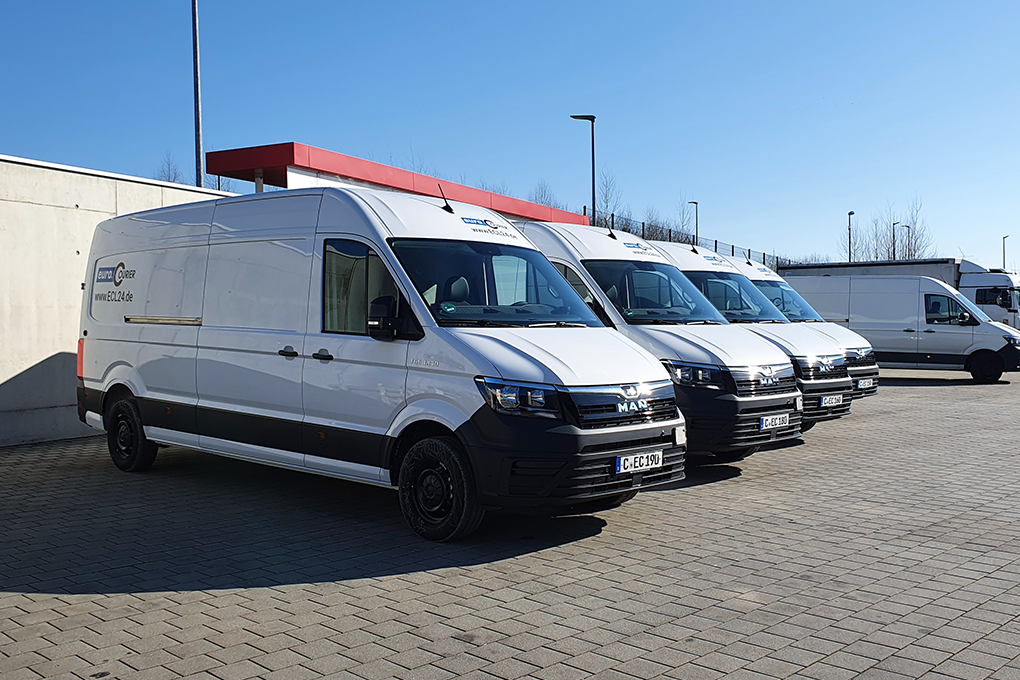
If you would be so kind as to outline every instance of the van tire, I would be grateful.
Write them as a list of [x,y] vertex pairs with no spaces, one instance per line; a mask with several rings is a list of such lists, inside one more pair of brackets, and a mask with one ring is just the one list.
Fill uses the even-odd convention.
[[398,480],[398,492],[401,511],[410,528],[422,538],[435,541],[450,541],[465,537],[476,529],[484,516],[484,510],[478,503],[473,477],[458,442],[450,437],[434,436],[422,440],[412,445],[401,463]]
[[970,373],[975,381],[982,384],[988,384],[997,382],[1001,377],[1004,369],[1003,362],[999,356],[990,352],[983,352],[974,356],[970,365]]
[[145,471],[151,467],[157,455],[158,447],[155,443],[148,441],[145,435],[139,409],[136,403],[129,399],[121,399],[112,404],[107,413],[106,422],[108,445],[113,462],[121,471],[136,472]]
[[801,429],[802,434],[810,430],[815,426],[817,421],[806,422],[806,423],[802,422]]

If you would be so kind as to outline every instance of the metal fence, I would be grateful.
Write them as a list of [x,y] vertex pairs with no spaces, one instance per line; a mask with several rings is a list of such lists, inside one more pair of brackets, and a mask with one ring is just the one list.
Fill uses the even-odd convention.
[[722,255],[741,258],[762,264],[776,271],[781,264],[789,264],[791,259],[774,253],[770,254],[718,240],[699,236],[696,240],[692,231],[676,228],[666,224],[647,224],[643,221],[625,218],[618,218],[611,213],[608,220],[598,216],[597,225],[634,234],[650,241],[667,241],[691,244],[699,248],[711,250]]

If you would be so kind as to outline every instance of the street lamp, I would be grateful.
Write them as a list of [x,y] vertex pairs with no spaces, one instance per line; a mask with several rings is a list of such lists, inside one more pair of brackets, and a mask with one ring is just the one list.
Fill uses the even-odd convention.
[[1006,235],[1002,237],[1003,257],[1003,270],[1006,270],[1006,240],[1010,235]]
[[687,203],[695,205],[696,219],[696,225],[695,246],[699,245],[699,234],[698,211],[698,201],[690,201]]
[[909,230],[911,229],[911,225],[901,224],[902,227],[908,230],[908,234],[906,242],[905,254],[908,260],[911,257],[910,240]]
[[896,261],[896,242],[895,227],[901,223],[897,221],[892,223],[891,229],[892,233],[892,260]]
[[851,262],[853,261],[852,248],[852,240],[851,221],[851,217],[856,213],[852,210],[848,212],[848,261]]
[[204,187],[204,162],[202,138],[200,82],[199,49],[198,0],[192,0],[193,36],[193,55],[194,89],[195,137],[196,161],[196,187]]
[[591,220],[592,227],[596,224],[596,176],[595,153],[595,141],[594,126],[596,118],[594,115],[571,115],[571,119],[589,121],[591,124],[591,153],[592,175],[592,197]]

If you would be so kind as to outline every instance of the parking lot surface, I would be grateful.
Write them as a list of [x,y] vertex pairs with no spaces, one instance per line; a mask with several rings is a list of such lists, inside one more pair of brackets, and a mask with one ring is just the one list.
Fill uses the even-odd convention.
[[101,437],[0,449],[0,678],[153,679],[187,677],[226,680],[261,678],[628,678],[903,677],[1020,678],[1020,379],[982,387],[961,373],[885,371],[879,395],[854,404],[851,417],[815,427],[799,445],[763,451],[737,464],[699,466],[675,488],[645,492],[619,509],[595,515],[558,518],[490,513],[476,535],[454,545],[425,543],[405,528],[393,492],[176,449],[163,450],[150,472],[129,475],[113,468]]

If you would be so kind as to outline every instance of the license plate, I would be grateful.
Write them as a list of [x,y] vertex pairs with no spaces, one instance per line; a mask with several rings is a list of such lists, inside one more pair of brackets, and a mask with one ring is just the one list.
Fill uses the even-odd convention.
[[653,451],[646,453],[617,457],[616,466],[616,474],[637,472],[662,467],[663,461],[663,451]]
[[763,417],[760,418],[760,429],[763,430],[787,426],[789,425],[789,414],[782,414],[780,415],[775,415]]
[[874,379],[860,379],[858,382],[858,389],[864,389],[871,388],[874,383]]
[[834,395],[832,396],[825,396],[821,397],[821,407],[832,406],[840,406],[843,402],[843,395]]

